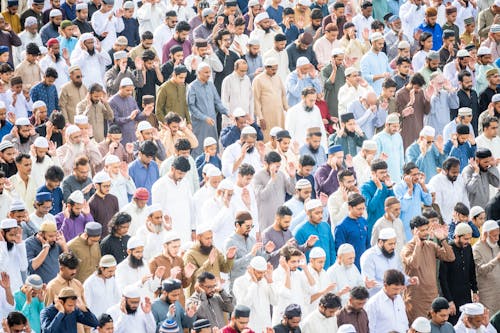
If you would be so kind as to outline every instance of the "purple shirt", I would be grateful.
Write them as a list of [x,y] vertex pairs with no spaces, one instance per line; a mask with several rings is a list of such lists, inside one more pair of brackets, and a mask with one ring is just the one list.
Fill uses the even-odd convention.
[[[338,172],[343,169],[337,170],[332,169],[330,165],[326,164],[319,166],[314,176],[315,181],[317,185],[316,190],[317,197],[319,197],[320,193],[324,193],[329,196],[336,191],[339,187],[339,182],[337,176]],[[347,169],[351,170],[350,171],[354,172],[354,169],[352,167]]]
[[178,45],[182,47],[183,51],[184,59],[191,54],[192,46],[189,40],[185,40],[182,44],[173,38],[172,38],[164,45],[162,50],[163,54],[162,60],[162,64],[166,63],[169,60],[170,56],[170,49],[174,46]]
[[91,214],[81,214],[73,219],[64,217],[64,212],[59,212],[55,217],[56,222],[58,230],[62,231],[62,232],[67,242],[84,232],[85,226],[87,223],[93,221],[93,218]]

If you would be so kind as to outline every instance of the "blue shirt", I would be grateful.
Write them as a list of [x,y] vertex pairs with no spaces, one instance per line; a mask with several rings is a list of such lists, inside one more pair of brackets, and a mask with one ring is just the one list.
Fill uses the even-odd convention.
[[363,56],[360,63],[360,67],[362,76],[374,90],[377,95],[381,95],[383,79],[374,80],[374,75],[384,74],[382,73],[388,72],[392,74],[392,69],[390,68],[388,59],[387,55],[383,52],[374,53],[371,49]]
[[356,100],[348,106],[348,112],[353,113],[356,122],[360,127],[368,139],[372,139],[375,133],[375,129],[380,127],[384,125],[387,117],[387,110],[377,107],[377,109],[374,113],[370,108],[365,108],[360,100]]
[[404,164],[404,151],[402,138],[400,134],[398,133],[391,135],[384,130],[374,136],[373,140],[377,142],[378,150],[378,154],[385,153],[390,157],[387,160],[388,168],[388,172],[392,180],[397,180],[401,179],[401,174],[402,168]]
[[319,5],[319,4],[315,2],[310,7],[311,11],[317,8],[321,10],[323,18],[329,15],[330,14],[328,9],[328,5],[327,4]]
[[44,283],[49,283],[52,279],[56,277],[59,271],[59,264],[58,259],[59,255],[63,252],[62,248],[56,243],[52,246],[49,249],[48,255],[42,264],[36,270],[32,268],[32,263],[33,259],[37,257],[42,250],[42,245],[40,241],[36,238],[36,234],[27,238],[25,242],[28,262],[28,270],[29,274],[37,274],[40,276]]
[[[443,134],[444,128],[450,121],[450,109],[457,109],[460,107],[457,92],[452,92],[441,91],[431,97],[430,103],[431,107],[430,109],[430,113],[424,116],[424,125],[428,125],[434,128],[437,135]],[[447,141],[446,137],[444,140]]]
[[64,38],[61,36],[60,36],[56,38],[59,41],[60,45],[60,50],[61,54],[62,54],[63,49],[67,49],[69,55],[71,56],[71,54],[73,51],[75,47],[78,42],[78,39],[74,37],[69,38]]
[[373,180],[370,180],[361,186],[360,191],[363,196],[366,200],[366,206],[368,218],[367,220],[368,232],[368,238],[371,238],[372,229],[375,223],[378,219],[384,215],[385,211],[384,205],[385,199],[391,196],[394,196],[394,191],[390,189],[382,182],[382,189],[378,189],[375,184]]
[[445,155],[449,157],[456,157],[460,162],[460,173],[468,165],[469,159],[474,157],[476,151],[477,145],[471,146],[469,142],[466,142],[462,144],[459,143],[457,147],[454,147],[452,141],[448,140],[444,146],[443,150]]
[[272,19],[279,25],[281,25],[283,17],[283,13],[284,9],[283,7],[279,5],[278,8],[279,9],[276,9],[271,6],[269,6],[266,10],[266,11],[268,14],[270,19]]
[[0,142],[1,142],[4,136],[10,134],[11,130],[12,130],[13,126],[9,121],[5,121],[5,123],[4,125],[0,125]]
[[289,74],[286,81],[287,100],[290,107],[296,105],[301,101],[301,95],[304,88],[311,87],[315,88],[316,92],[321,93],[322,89],[321,83],[317,75],[314,79],[308,74],[304,75],[302,79],[298,79],[298,75],[296,70],[295,70]]
[[77,308],[72,312],[68,314],[62,313],[57,310],[53,304],[41,311],[41,324],[43,333],[77,333],[77,322],[94,328],[98,326],[98,321],[94,314],[89,310],[84,312]]
[[[451,242],[454,238],[454,234],[456,227],[458,224],[457,222],[453,221],[452,222],[448,224],[449,228],[449,231],[448,238]],[[480,232],[476,225],[474,225],[472,221],[468,221],[467,224],[471,227],[472,231],[472,237],[475,238],[479,238],[480,236]],[[446,221],[445,221],[446,223],[448,222]]]
[[400,201],[401,205],[401,214],[400,219],[402,220],[405,233],[406,239],[412,239],[413,235],[411,231],[409,223],[413,217],[421,215],[422,209],[422,204],[429,207],[432,203],[432,197],[430,193],[424,192],[420,184],[413,184],[413,190],[411,196],[408,192],[408,187],[405,181],[402,181],[394,186],[394,191],[396,198]]
[[40,82],[33,87],[30,92],[30,97],[33,102],[40,101],[44,101],[47,107],[47,112],[49,116],[55,110],[59,110],[59,103],[57,91],[56,86],[53,84],[49,86],[44,83],[45,82]]
[[37,193],[44,192],[48,192],[52,194],[52,209],[48,212],[54,216],[63,210],[63,201],[64,199],[62,190],[59,186],[52,191],[51,191],[45,186],[47,185],[42,185],[37,191]]
[[428,23],[424,22],[418,26],[416,30],[420,30],[423,32],[427,32],[431,34],[433,38],[433,45],[432,50],[437,51],[442,47],[442,34],[443,32],[441,26],[437,23],[432,27],[426,24]]
[[299,29],[296,25],[290,24],[290,28],[286,28],[286,27],[283,23],[279,24],[281,28],[286,37],[287,42],[286,45],[288,45],[292,43],[296,40],[297,40],[299,35],[303,33],[303,29]]
[[76,4],[70,5],[66,2],[64,2],[60,7],[60,8],[63,13],[63,18],[64,16],[66,20],[74,21],[72,20],[76,19]]
[[[320,222],[319,224],[315,225],[309,221],[306,222],[296,229],[295,238],[298,244],[303,244],[307,242],[308,237],[312,235],[317,235],[318,239],[314,246],[322,248],[326,254],[326,259],[324,267],[326,269],[330,267],[335,261],[336,255],[335,244],[329,224],[325,222]],[[309,250],[306,254],[307,260],[309,260]]]
[[205,162],[205,153],[203,153],[197,157],[195,161],[196,166],[198,174],[200,181],[203,179],[202,174],[203,167],[207,164],[211,164],[215,166],[220,170],[222,169],[222,166],[220,158],[216,155],[210,157],[208,162]]
[[446,158],[446,155],[440,153],[433,143],[431,147],[424,156],[421,152],[419,144],[415,142],[409,146],[406,151],[406,162],[414,162],[421,171],[425,174],[427,183],[433,176],[437,174],[437,168],[441,168],[443,163]]
[[[153,185],[159,178],[159,169],[157,164],[155,161],[151,161],[147,167],[138,159],[130,163],[128,168],[129,174],[137,188],[142,187],[146,188],[150,194]],[[151,203],[151,195],[149,196],[148,205],[152,204]]]
[[346,216],[335,229],[335,250],[337,251],[341,244],[347,243],[351,244],[355,250],[355,264],[358,269],[360,269],[360,258],[363,253],[370,247],[370,239],[369,241],[367,222],[365,218],[361,217],[356,220],[348,216]]
[[[241,136],[241,130],[235,125],[231,126],[228,126],[223,128],[220,135],[220,139],[223,147],[225,148],[239,140]],[[249,124],[256,130],[257,134],[257,141],[263,141],[264,139],[262,131],[260,127],[260,125],[259,127],[255,121],[253,124]]]
[[44,303],[39,300],[38,297],[33,297],[31,303],[29,304],[26,303],[26,296],[20,289],[14,293],[15,306],[15,310],[23,313],[28,320],[29,321],[32,332],[37,333],[41,333],[40,314],[44,307],[45,307]]
[[312,173],[314,174],[318,168],[320,166],[326,163],[327,162],[327,158],[326,153],[323,147],[322,148],[321,144],[316,152],[311,151],[311,150],[308,144],[306,144],[299,148],[299,155],[301,156],[306,155],[306,154],[311,156],[315,160],[316,164],[314,165]]

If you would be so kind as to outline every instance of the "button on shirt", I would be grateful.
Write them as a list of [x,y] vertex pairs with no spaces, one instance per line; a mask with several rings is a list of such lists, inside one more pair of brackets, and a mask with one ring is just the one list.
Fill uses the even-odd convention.
[[370,332],[388,332],[395,331],[401,333],[405,332],[409,329],[407,316],[405,310],[405,306],[401,295],[397,295],[393,300],[389,298],[385,292],[381,289],[376,295],[369,299],[365,307],[368,315]]

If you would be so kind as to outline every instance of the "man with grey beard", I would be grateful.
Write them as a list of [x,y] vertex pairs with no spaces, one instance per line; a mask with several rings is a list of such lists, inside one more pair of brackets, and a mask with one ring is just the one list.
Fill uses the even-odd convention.
[[82,155],[88,156],[91,165],[93,166],[97,165],[101,162],[102,158],[96,143],[90,139],[88,135],[84,135],[78,126],[74,125],[71,125],[66,128],[66,143],[62,146],[57,148],[56,154],[64,171],[65,175],[69,175],[73,169],[74,163],[76,158]]
[[161,205],[157,204],[153,204],[148,207],[148,214],[146,222],[143,226],[139,228],[136,234],[138,237],[145,240],[144,255],[144,259],[148,261],[156,256],[161,254],[163,250],[163,243],[168,231],[172,229],[171,219],[168,215],[163,213]]
[[480,301],[486,308],[490,309],[490,313],[497,313],[500,309],[500,292],[498,288],[500,281],[500,248],[498,244],[500,231],[498,222],[492,220],[488,220],[483,225],[481,239],[473,247],[473,255],[476,267],[476,275],[478,287],[478,293],[480,296]]

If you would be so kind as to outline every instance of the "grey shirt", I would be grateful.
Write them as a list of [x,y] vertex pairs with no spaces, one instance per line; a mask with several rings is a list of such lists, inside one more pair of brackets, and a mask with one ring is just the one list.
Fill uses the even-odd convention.
[[498,169],[495,167],[491,167],[485,172],[480,170],[479,174],[475,174],[473,168],[469,165],[463,169],[462,174],[466,188],[470,204],[470,207],[476,206],[485,207],[489,200],[490,195],[490,191],[489,184],[496,188],[498,188],[500,184],[500,177]]
[[[90,184],[92,184],[92,182],[91,178],[87,177],[87,179],[82,183],[77,181],[76,177],[74,175],[70,175],[64,179],[61,186],[63,191],[63,198],[64,202],[67,202],[68,198],[74,191],[83,189]],[[84,193],[84,198],[88,201],[92,196],[95,192],[95,188],[91,188],[90,192]]]
[[234,307],[232,301],[233,297],[224,290],[219,293],[215,293],[211,298],[207,298],[205,293],[194,292],[190,298],[186,302],[187,306],[188,305],[193,302],[198,302],[198,308],[196,314],[197,319],[206,319],[210,321],[211,327],[217,327],[221,328],[226,326],[226,321],[224,317],[224,312],[229,313],[233,311]]
[[[293,238],[292,232],[288,229],[285,231],[281,230],[277,231],[271,226],[263,231],[262,236],[263,244],[265,244],[269,241],[272,241],[275,245],[275,250],[269,255],[269,259],[268,261],[272,264],[274,269],[278,267],[280,255],[280,251],[282,247],[286,245],[286,243],[289,239]],[[298,245],[298,249],[305,253],[308,249],[304,243],[303,245]]]

